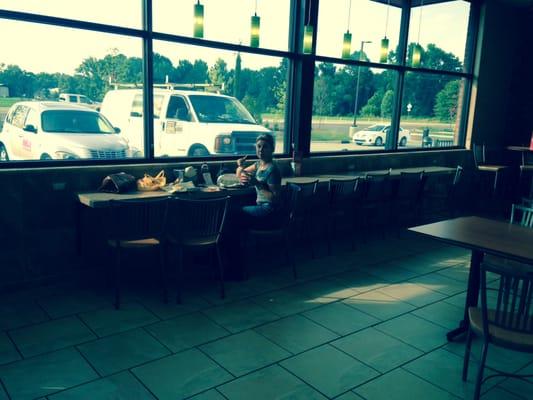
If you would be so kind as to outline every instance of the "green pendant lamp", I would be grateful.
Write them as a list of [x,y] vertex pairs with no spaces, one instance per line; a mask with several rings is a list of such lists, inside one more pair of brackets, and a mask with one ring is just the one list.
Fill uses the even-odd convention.
[[194,6],[194,25],[193,34],[195,38],[203,38],[204,34],[204,7],[201,3],[200,5],[200,0],[197,0],[197,2]]
[[351,55],[351,47],[352,35],[348,30],[345,34],[344,32],[343,40],[342,57],[344,59],[349,59]]
[[303,49],[303,53],[306,54],[311,54],[313,45],[313,37],[314,27],[311,25],[305,25],[304,28]]
[[260,17],[255,14],[251,17],[251,31],[250,42],[250,46],[255,48],[259,47],[259,41],[260,35],[259,37],[260,29]]
[[420,66],[421,62],[422,52],[422,47],[417,43],[418,44],[414,45],[412,53],[412,62],[411,66],[416,68]]
[[387,63],[388,57],[389,40],[387,37],[387,33],[389,16],[390,4],[390,0],[388,0],[387,4],[387,8],[385,26],[385,33],[383,39],[381,40],[380,55],[380,63]]

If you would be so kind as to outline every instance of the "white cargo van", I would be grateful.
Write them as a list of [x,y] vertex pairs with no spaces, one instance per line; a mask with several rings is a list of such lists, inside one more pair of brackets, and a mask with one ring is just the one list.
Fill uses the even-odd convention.
[[[199,157],[211,155],[255,154],[255,139],[259,135],[273,132],[258,124],[242,104],[233,97],[217,94],[188,90],[154,89],[154,152],[156,156],[194,156]],[[142,151],[143,147],[143,106],[142,89],[119,89],[107,92],[102,102],[101,113],[107,117],[114,126],[120,128],[121,134],[128,139],[130,146]]]
[[99,112],[101,104],[92,100],[85,95],[69,93],[61,93],[59,96],[58,101],[62,102],[71,103],[77,104],[83,106],[93,109]]

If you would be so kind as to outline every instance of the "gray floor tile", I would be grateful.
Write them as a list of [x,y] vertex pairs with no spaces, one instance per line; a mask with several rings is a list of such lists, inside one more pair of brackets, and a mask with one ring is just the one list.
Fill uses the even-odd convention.
[[34,301],[10,301],[0,302],[0,330],[4,330],[13,329],[28,325],[45,321],[49,319],[46,314]]
[[6,333],[0,332],[0,365],[3,364],[18,360],[21,358],[14,345]]
[[458,400],[459,398],[448,392],[435,386],[412,374],[400,368],[384,375],[370,382],[356,388],[354,391],[360,394],[366,399],[379,400],[394,400],[417,399],[448,400]]
[[142,329],[137,329],[132,331],[111,336],[78,346],[79,350],[97,371],[103,376],[112,374],[170,354],[168,350],[155,339]]
[[149,390],[160,400],[174,400],[192,396],[230,380],[232,376],[201,352],[195,349],[191,349],[144,365],[131,370]]
[[146,327],[147,330],[162,343],[174,352],[178,352],[188,348],[192,347],[220,338],[229,334],[229,332],[212,321],[201,313],[193,313],[157,323]]
[[336,400],[364,400],[362,397],[352,392],[348,392],[336,398],[334,399]]
[[[528,393],[530,394],[529,398],[527,397],[519,396],[503,389],[498,387],[489,390],[481,396],[481,400],[522,400],[529,399],[533,398],[533,392]],[[529,395],[526,393],[522,393],[524,394]]]
[[[438,349],[423,356],[401,367],[438,387],[451,393],[461,398],[470,399],[472,398],[474,386],[473,383],[475,374],[470,372],[467,382],[462,381],[463,358],[442,349]],[[482,392],[486,391],[492,386],[498,383],[497,378],[486,381],[482,388]],[[477,366],[472,363],[469,368],[473,371],[477,370]]]
[[[533,379],[529,378],[527,381],[522,379],[512,378],[508,378],[497,386],[517,396],[527,398],[527,400],[533,400]],[[527,367],[519,371],[518,373],[523,374],[533,374],[533,364],[529,364]]]
[[425,352],[433,350],[438,347],[444,345],[447,341],[446,337],[447,329],[411,314],[407,314],[375,326],[375,328],[412,346]]
[[415,278],[410,282],[404,282],[380,288],[379,291],[387,295],[413,305],[417,307],[421,307],[425,305],[442,299],[446,297],[445,295],[430,289],[430,288],[415,284],[419,278]]
[[322,297],[318,298],[312,298],[307,295],[298,292],[291,289],[285,289],[254,297],[252,300],[263,307],[280,316],[287,316],[308,310],[319,306],[336,300],[333,298]]
[[235,376],[239,376],[244,374],[269,365],[289,356],[291,354],[257,333],[252,331],[246,331],[226,338],[220,339],[214,342],[201,346],[201,350],[208,354],[212,358]]
[[330,344],[379,371],[384,373],[422,355],[423,352],[401,341],[372,328],[369,328],[337,340]]
[[387,320],[401,314],[407,313],[415,308],[414,306],[410,304],[386,295],[376,290],[368,292],[343,300],[343,303],[359,310],[381,320]]
[[158,292],[147,296],[141,297],[138,301],[146,308],[162,320],[164,320],[191,313],[211,307],[211,304],[206,300],[198,296],[191,294],[183,294],[181,304],[176,303],[171,292],[169,292],[169,302],[165,303],[162,299],[162,294]]
[[466,297],[466,292],[463,292],[447,298],[443,300],[445,302],[449,304],[451,304],[461,308],[464,309],[465,305]]
[[329,397],[335,397],[373,378],[379,374],[376,371],[358,361],[335,348],[329,345],[325,345],[311,350],[281,362],[281,365],[325,395]]
[[359,269],[354,269],[335,276],[336,279],[345,281],[351,287],[361,293],[371,291],[387,285],[389,284],[389,282],[372,275],[368,274],[364,272]]
[[98,378],[98,375],[75,349],[70,348],[20,361],[6,366],[0,367],[0,378],[3,382],[12,400],[20,400],[33,399],[37,397],[46,395]]
[[100,400],[155,400],[155,397],[149,393],[147,389],[133,376],[128,371],[101,379],[49,396],[49,400],[79,400],[83,399]]
[[213,389],[195,396],[189,399],[192,400],[226,400],[226,398],[219,393],[216,389]]
[[438,292],[448,296],[454,295],[462,292],[466,291],[467,287],[464,283],[437,273],[432,274],[424,275],[410,280],[410,282],[415,283],[418,285],[425,287],[435,292]]
[[325,397],[293,375],[277,365],[260,370],[228,383],[217,389],[229,400],[247,400],[252,397],[256,400],[286,399],[297,400],[325,399]]
[[76,316],[50,321],[24,328],[11,331],[10,335],[22,354],[25,358],[56,350],[89,341],[97,337]]
[[244,301],[212,308],[203,311],[209,318],[217,322],[217,323],[233,333],[248,329],[279,318],[279,316],[259,305],[250,301]]
[[432,258],[430,259],[424,254],[419,254],[413,256],[407,257],[394,261],[397,266],[404,269],[414,272],[418,274],[425,274],[437,271],[446,267],[442,264],[441,260]]
[[9,399],[3,388],[0,385],[0,400],[9,400]]
[[337,302],[323,306],[322,306],[304,313],[305,316],[327,328],[341,335],[345,335],[365,328],[369,326],[380,322],[380,320],[345,304],[341,302]]
[[332,340],[338,337],[338,335],[306,318],[299,315],[294,315],[279,320],[254,329],[254,330],[285,349],[293,353],[298,353]]
[[393,260],[388,262],[365,266],[359,268],[366,273],[373,275],[382,279],[386,282],[390,283],[394,283],[408,280],[417,276],[418,273],[398,267]]
[[459,322],[463,319],[464,313],[463,308],[441,301],[442,302],[435,303],[411,312],[416,316],[420,317],[451,330],[459,326]]
[[469,274],[470,268],[470,263],[463,263],[438,271],[438,274],[458,281],[463,283],[465,288],[468,281]]
[[361,292],[351,285],[341,280],[331,279],[325,276],[324,278],[305,283],[295,286],[293,290],[304,294],[313,299],[329,298],[340,299],[353,296]]
[[76,290],[72,289],[69,293],[64,293],[39,299],[38,302],[47,313],[53,318],[58,318],[82,312],[85,312],[100,309],[98,308],[110,307],[112,304],[110,300],[111,296],[106,296],[102,294],[87,290],[80,289]]
[[118,311],[112,307],[81,314],[79,316],[97,335],[101,337],[140,327],[150,323],[158,321],[158,318],[141,305],[137,303],[123,303]]

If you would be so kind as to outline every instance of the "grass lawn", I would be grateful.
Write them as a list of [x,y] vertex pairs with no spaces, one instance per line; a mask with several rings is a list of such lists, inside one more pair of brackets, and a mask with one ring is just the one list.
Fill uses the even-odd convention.
[[15,103],[19,101],[29,100],[25,98],[12,97],[8,97],[10,98],[0,98],[0,107],[9,107]]

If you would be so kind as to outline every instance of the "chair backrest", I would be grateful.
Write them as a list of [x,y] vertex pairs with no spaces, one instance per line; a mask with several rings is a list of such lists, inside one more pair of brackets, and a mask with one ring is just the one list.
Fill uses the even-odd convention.
[[533,208],[522,205],[514,204],[513,203],[512,208],[510,222],[519,224],[525,227],[533,228]]
[[192,239],[217,236],[217,241],[224,228],[230,196],[207,199],[194,199],[170,198],[168,205],[168,211],[166,228],[167,234],[178,240],[183,239]]
[[354,193],[359,180],[359,178],[355,178],[351,179],[331,179],[329,182],[330,204],[334,205],[338,204],[342,202],[349,201],[354,198]]
[[365,202],[370,203],[380,202],[384,202],[390,200],[392,193],[392,182],[390,178],[391,171],[389,168],[389,171],[385,173],[366,174],[365,179],[366,190],[365,197]]
[[319,180],[318,179],[310,182],[301,183],[287,182],[288,187],[291,185],[299,187],[298,203],[294,212],[302,216],[303,216],[308,212],[314,207],[315,197]]
[[158,238],[162,237],[167,213],[167,206],[168,198],[145,199],[111,200],[106,220],[106,224],[107,238],[113,240],[135,240],[153,237]]
[[[485,336],[490,332],[489,327],[491,325],[515,332],[533,334],[533,268],[525,266],[521,267],[517,265],[494,265],[484,262],[481,266],[481,304],[483,320],[483,332]],[[498,276],[497,285],[497,289],[491,282],[491,287],[487,287],[487,271]]]
[[474,164],[475,162],[476,167],[480,165],[485,164],[486,161],[485,156],[485,145],[483,144],[478,144],[474,143],[472,148],[473,152]]
[[424,181],[424,171],[420,172],[401,172],[397,187],[396,196],[397,200],[404,201],[415,201],[419,200],[422,193]]

